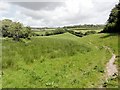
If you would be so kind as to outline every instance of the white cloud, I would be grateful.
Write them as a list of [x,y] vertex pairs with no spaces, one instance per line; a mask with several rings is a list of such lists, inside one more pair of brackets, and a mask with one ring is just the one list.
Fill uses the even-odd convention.
[[3,10],[5,10],[9,8],[9,4],[8,3],[0,2],[0,8],[1,12]]
[[8,3],[0,2],[0,16],[4,15],[2,14],[7,14],[7,10],[9,10],[10,6]]
[[[52,4],[52,8],[55,8],[53,9],[46,9],[44,5],[39,7],[42,8],[40,9],[35,8],[35,5],[30,7],[30,4],[28,8],[27,5],[21,6],[20,5],[16,6],[14,6],[18,4],[10,4],[6,3],[6,6],[0,7],[1,8],[3,8],[7,13],[7,15],[3,13],[4,17],[8,18],[8,17],[13,19],[15,21],[19,21],[25,24],[25,25],[36,26],[60,26],[76,24],[104,24],[108,18],[109,15],[111,10],[115,5],[118,1],[116,0],[66,0],[62,3],[64,3],[57,6],[53,4]],[[46,8],[50,8],[51,6],[51,5],[44,4],[48,7]],[[11,9],[6,9],[9,7],[11,7]],[[39,6],[38,3],[37,1],[37,5]],[[34,9],[31,8],[34,7]],[[61,3],[63,2],[58,2]]]

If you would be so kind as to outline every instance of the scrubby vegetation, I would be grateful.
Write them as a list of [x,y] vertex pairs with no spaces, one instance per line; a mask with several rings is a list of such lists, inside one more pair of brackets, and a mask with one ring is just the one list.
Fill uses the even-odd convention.
[[1,21],[2,25],[1,30],[3,38],[4,37],[14,38],[12,39],[18,41],[21,39],[19,38],[30,39],[31,32],[31,28],[29,27],[24,27],[23,24],[22,24],[19,22],[12,22],[14,21],[7,19],[5,19]]
[[95,30],[99,29],[103,29],[104,27],[104,25],[96,25],[90,24],[92,25],[88,24],[83,24],[85,25],[77,25],[69,26],[65,26],[62,28],[72,29],[85,30],[89,30],[90,29],[94,30],[97,29]]
[[96,34],[96,31],[88,31],[84,33],[86,34],[84,35]]
[[80,32],[76,32],[72,30],[67,30],[68,32],[79,37],[83,37],[85,35],[83,33],[79,31]]
[[45,36],[53,35],[62,34],[66,32],[63,28],[58,28],[56,29],[51,31],[47,31],[45,32]]

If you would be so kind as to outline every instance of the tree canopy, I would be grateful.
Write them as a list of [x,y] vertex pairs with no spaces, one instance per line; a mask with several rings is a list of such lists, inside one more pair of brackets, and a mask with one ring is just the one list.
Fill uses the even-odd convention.
[[31,28],[27,26],[28,27],[24,27],[22,23],[18,22],[12,22],[14,21],[7,19],[5,19],[1,21],[2,23],[2,28],[1,26],[2,32],[2,36],[5,37],[10,37],[14,39],[15,40],[19,41],[20,38],[29,38],[30,37],[31,29]]
[[108,18],[107,23],[103,31],[101,32],[110,33],[118,33],[120,28],[120,1],[111,11],[110,15],[109,16],[109,20]]

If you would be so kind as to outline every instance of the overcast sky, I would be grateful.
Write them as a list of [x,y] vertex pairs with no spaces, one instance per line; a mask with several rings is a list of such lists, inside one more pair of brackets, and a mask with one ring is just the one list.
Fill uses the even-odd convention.
[[[30,0],[29,2],[25,0],[21,0],[21,2],[18,2],[18,0],[9,0],[9,2],[4,2],[7,0],[1,0],[0,3],[0,20],[7,18],[12,20],[22,22],[23,24],[35,27],[47,26],[51,27],[56,26],[73,25],[84,24],[105,24],[109,16],[111,9],[117,4],[119,0],[60,0],[45,0],[45,2],[42,1],[44,0],[39,0],[39,3],[38,0]],[[12,2],[13,1],[15,2]],[[22,2],[23,1],[25,2]]]

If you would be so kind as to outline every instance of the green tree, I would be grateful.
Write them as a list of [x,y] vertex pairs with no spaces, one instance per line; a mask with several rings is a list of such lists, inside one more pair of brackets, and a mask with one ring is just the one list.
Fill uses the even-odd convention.
[[29,27],[26,27],[22,28],[22,29],[19,36],[22,38],[29,38],[31,33],[31,28]]
[[13,22],[11,26],[9,32],[10,30],[10,33],[14,40],[19,41],[20,35],[21,35],[21,31],[23,27],[21,23],[17,22]]
[[30,37],[31,32],[31,28],[27,26],[28,27],[24,27],[22,23],[18,22],[12,22],[12,20],[7,19],[3,19],[5,20],[2,20],[2,36],[5,37],[12,37],[13,39],[14,40],[19,41],[21,37],[22,38],[26,38],[29,39]]
[[3,19],[5,20],[2,20],[2,35],[5,37],[9,35],[9,29],[12,23],[12,20],[7,19]]
[[120,3],[118,3],[112,10],[109,16],[109,18],[105,27],[103,31],[101,32],[114,33],[118,33],[120,28]]

